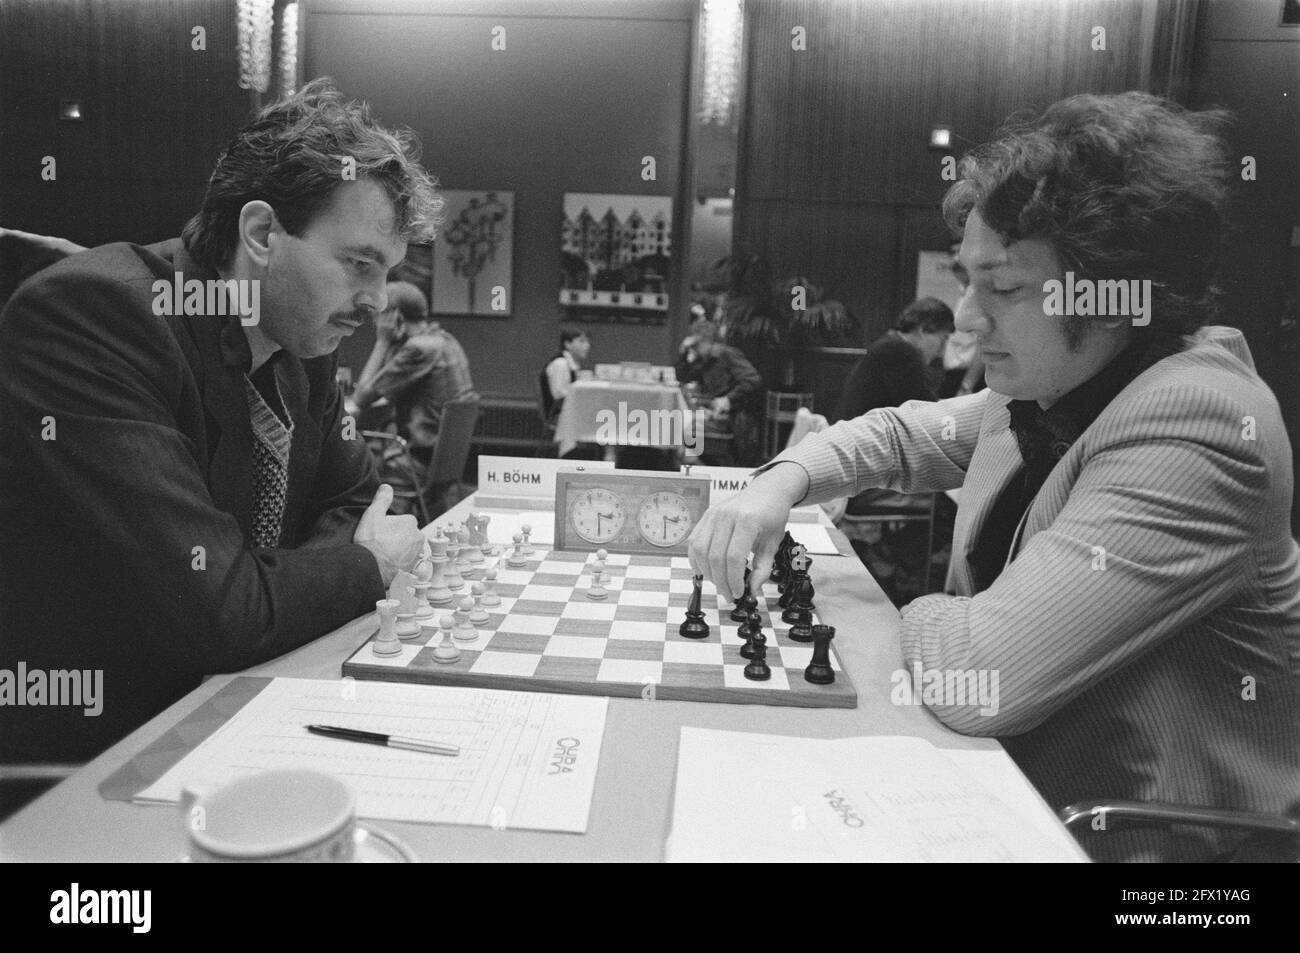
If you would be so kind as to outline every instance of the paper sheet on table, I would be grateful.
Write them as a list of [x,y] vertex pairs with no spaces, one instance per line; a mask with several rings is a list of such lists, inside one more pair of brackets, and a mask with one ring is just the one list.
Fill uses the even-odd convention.
[[[582,833],[586,830],[607,712],[607,698],[347,680],[276,679],[136,799],[151,802],[178,802],[184,785],[199,781],[221,783],[256,771],[287,768],[315,769],[338,777],[354,788],[360,817],[386,820],[518,828]],[[458,744],[461,754],[450,757],[316,736],[304,730],[312,722]]]
[[964,770],[924,739],[889,737],[823,740],[686,728],[681,733],[668,860],[678,862],[731,861],[876,861],[899,862],[1076,861],[1084,859],[1073,840],[1040,802],[1017,800],[1015,810],[983,784],[979,774]]
[[826,527],[822,525],[800,522],[792,522],[787,524],[787,529],[796,542],[804,545],[810,555],[842,555],[832,539]]

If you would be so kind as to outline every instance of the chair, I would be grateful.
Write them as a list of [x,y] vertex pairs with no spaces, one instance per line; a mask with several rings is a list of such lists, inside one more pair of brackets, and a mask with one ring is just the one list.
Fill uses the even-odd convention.
[[888,506],[862,513],[845,513],[837,524],[850,540],[854,538],[852,529],[863,526],[923,522],[927,523],[927,544],[924,575],[924,588],[927,593],[931,591],[931,582],[937,494],[911,494],[917,505]]
[[[393,491],[396,498],[413,499],[420,514],[422,526],[446,511],[445,499],[448,490],[454,485],[459,492],[479,414],[479,404],[477,400],[448,402],[443,408],[436,445],[422,480],[407,441],[398,435],[381,431],[363,431],[363,436],[390,443],[397,447],[413,489]],[[429,503],[436,496],[437,500],[436,513],[431,511]]]
[[811,412],[814,408],[814,394],[770,391],[766,395],[763,443],[763,454],[765,459],[769,460],[778,453],[784,444],[781,431],[783,426],[793,427],[799,408],[805,408]]
[[540,456],[544,450],[555,443],[556,422],[558,415],[555,411],[556,402],[551,394],[546,367],[537,376],[537,405],[539,417],[543,432],[543,441],[538,447],[535,455]]
[[1068,829],[1089,825],[1097,816],[1103,816],[1107,825],[1130,822],[1185,826],[1197,826],[1248,831],[1257,835],[1245,842],[1232,857],[1232,861],[1294,863],[1300,860],[1300,819],[1288,816],[1172,804],[1161,802],[1087,800],[1073,803],[1058,811],[1058,817]]

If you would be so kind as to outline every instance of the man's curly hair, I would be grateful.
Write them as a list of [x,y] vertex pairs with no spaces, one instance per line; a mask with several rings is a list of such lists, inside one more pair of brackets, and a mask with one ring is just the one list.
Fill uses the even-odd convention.
[[441,221],[444,204],[434,180],[419,163],[420,145],[411,129],[386,130],[372,119],[368,105],[346,100],[329,79],[321,78],[306,85],[297,93],[266,106],[239,132],[220,156],[209,181],[201,210],[186,225],[182,236],[188,251],[201,264],[213,270],[229,265],[235,251],[239,214],[247,201],[262,200],[270,204],[287,233],[300,236],[344,180],[345,158],[354,159],[356,180],[369,179],[381,185],[394,205],[397,235],[408,242],[431,242]]
[[[1225,112],[1191,112],[1149,93],[1128,92],[1110,95],[1075,95],[1051,105],[1039,118],[1011,119],[995,140],[962,158],[958,180],[944,197],[943,212],[948,225],[959,235],[973,210],[1008,243],[1030,238],[1050,241],[1066,270],[1091,280],[1152,280],[1152,317],[1149,327],[1132,329],[1150,341],[1177,350],[1182,335],[1190,334],[1214,316],[1215,278],[1225,222],[1223,210],[1227,186],[1228,155],[1219,134],[1230,118]],[[1090,318],[1066,317],[1066,333],[1074,346]]]

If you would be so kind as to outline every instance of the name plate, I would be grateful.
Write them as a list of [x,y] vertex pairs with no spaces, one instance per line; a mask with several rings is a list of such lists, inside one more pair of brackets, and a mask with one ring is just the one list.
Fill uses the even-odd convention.
[[478,458],[478,486],[474,496],[476,507],[488,507],[550,510],[554,504],[557,473],[562,471],[579,472],[615,469],[612,461],[583,461],[495,456],[484,455]]
[[[685,465],[681,468],[683,473],[698,476],[708,476],[711,481],[710,505],[724,502],[750,486],[752,469],[737,467],[710,467]],[[819,522],[819,508],[815,504],[792,508],[789,519],[790,522]]]

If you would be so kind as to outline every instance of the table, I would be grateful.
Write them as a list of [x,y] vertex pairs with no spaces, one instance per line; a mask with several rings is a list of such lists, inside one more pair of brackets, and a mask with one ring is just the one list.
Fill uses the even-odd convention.
[[[570,451],[580,442],[599,443],[605,446],[681,447],[687,436],[684,431],[689,419],[689,406],[679,386],[644,382],[579,379],[573,383],[569,394],[564,401],[556,425],[555,437],[561,455]],[[645,437],[637,433],[636,422],[639,417],[647,422],[639,428]],[[608,422],[613,420],[615,433],[611,434]]]
[[[404,840],[422,861],[662,861],[670,824],[679,731],[684,726],[825,738],[902,734],[924,738],[944,749],[986,752],[983,778],[1030,823],[1056,825],[1055,817],[993,740],[960,736],[949,730],[924,708],[890,704],[891,673],[902,668],[898,612],[856,558],[820,557],[816,567],[818,613],[838,629],[835,646],[860,695],[858,709],[808,709],[611,698],[588,832],[583,835],[383,822],[380,826]],[[231,680],[231,674],[211,679],[0,825],[0,861],[171,861],[184,853],[185,838],[178,808],[104,801],[97,785]],[[245,674],[338,679],[343,659],[365,640],[375,625],[371,614]],[[464,519],[474,506],[471,497],[440,518],[440,523]]]

